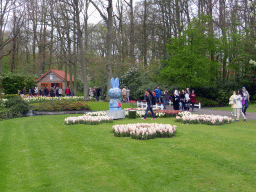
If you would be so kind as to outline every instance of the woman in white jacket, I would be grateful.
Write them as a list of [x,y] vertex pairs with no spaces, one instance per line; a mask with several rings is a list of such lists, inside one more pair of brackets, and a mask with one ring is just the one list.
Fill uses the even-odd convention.
[[243,112],[242,111],[242,102],[243,94],[241,88],[238,92],[238,96],[237,94],[235,97],[237,112],[237,120],[235,121],[239,121],[240,114],[240,112],[243,117],[245,122],[246,120],[246,118]]

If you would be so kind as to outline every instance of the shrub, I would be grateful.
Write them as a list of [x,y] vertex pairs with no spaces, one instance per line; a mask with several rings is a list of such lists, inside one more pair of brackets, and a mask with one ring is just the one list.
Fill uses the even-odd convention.
[[4,95],[0,95],[0,98],[3,99],[8,99],[13,97],[17,97],[19,95],[17,94],[6,94]]
[[52,101],[42,102],[38,104],[40,105],[35,106],[35,111],[77,111],[90,110],[90,107],[82,102],[78,101],[60,100],[50,100]]
[[136,119],[136,115],[137,116],[135,109],[134,111],[129,111],[128,114],[128,118],[132,119]]
[[17,93],[18,89],[22,90],[25,86],[27,89],[28,92],[28,89],[34,87],[35,85],[35,81],[36,77],[32,76],[19,75],[15,74],[11,74],[7,75],[3,75],[2,80],[2,85],[5,93],[8,94],[13,94]]
[[0,115],[2,119],[7,119],[12,118],[19,117],[23,116],[27,114],[29,110],[29,105],[19,97],[13,97],[4,102],[5,109],[4,107],[3,110]]

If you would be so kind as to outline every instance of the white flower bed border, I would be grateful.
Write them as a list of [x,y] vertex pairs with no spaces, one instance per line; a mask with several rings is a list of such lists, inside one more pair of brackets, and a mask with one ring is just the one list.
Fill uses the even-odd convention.
[[152,123],[153,124],[141,123],[143,124],[138,123],[139,124],[114,125],[113,128],[112,126],[114,132],[114,136],[119,137],[130,137],[133,139],[139,139],[144,140],[149,139],[153,139],[158,137],[163,138],[168,137],[172,137],[175,135],[177,126],[175,125],[166,124],[162,124]]
[[82,115],[84,116],[73,117],[69,117],[64,120],[66,125],[79,124],[96,125],[103,123],[112,123],[113,121],[113,117],[103,116],[96,116]]
[[194,124],[201,124],[216,125],[229,124],[233,122],[235,120],[230,117],[226,116],[212,115],[203,115],[189,114],[191,115],[176,116],[176,121],[178,122]]

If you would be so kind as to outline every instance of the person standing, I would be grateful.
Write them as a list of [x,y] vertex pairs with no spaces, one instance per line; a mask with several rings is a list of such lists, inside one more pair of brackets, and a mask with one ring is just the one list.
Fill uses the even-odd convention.
[[128,102],[130,101],[129,96],[130,98],[130,91],[128,87],[126,90],[126,98]]
[[179,99],[180,101],[178,90],[175,90],[173,96],[173,109],[175,110],[179,110]]
[[26,87],[24,87],[23,90],[23,95],[26,96]]
[[248,107],[249,95],[249,94],[245,87],[242,87],[242,90],[244,102],[242,109],[242,111],[244,114],[245,115],[246,115],[246,111]]
[[166,110],[166,107],[168,99],[169,96],[168,91],[166,88],[163,94],[164,110],[165,108]]
[[158,86],[156,90],[155,88],[156,99],[160,104],[161,102],[161,96],[162,94],[160,89],[159,88]]
[[96,90],[96,100],[99,101],[99,100],[101,89],[99,86]]
[[55,97],[55,92],[53,87],[51,87],[50,90],[50,97]]
[[189,93],[190,92],[186,91],[185,96],[185,105],[184,103],[185,107],[185,110],[189,111],[190,104],[190,100]]
[[66,96],[70,96],[70,90],[68,86],[65,91]]
[[32,96],[32,92],[30,87],[29,92],[29,96]]
[[191,104],[192,104],[192,111],[194,111],[194,105],[196,101],[196,93],[195,95],[194,90],[191,91],[193,92],[189,95]]
[[186,88],[186,93],[187,91],[190,96],[190,89],[188,88]]
[[149,110],[151,111],[153,118],[154,121],[156,119],[155,115],[153,111],[153,105],[152,100],[153,96],[152,92],[148,89],[147,88],[146,98],[147,104],[147,108],[145,112],[144,118],[141,119],[146,120],[147,115]]
[[236,92],[234,91],[233,90],[233,94],[229,99],[229,103],[231,106],[232,109],[233,107],[233,111],[230,113],[234,116],[236,116],[237,112],[236,114],[236,102],[234,101],[236,96]]
[[181,94],[180,92],[180,100],[181,106],[181,110],[184,111],[185,97],[185,90],[182,90]]
[[246,118],[243,112],[242,111],[242,105],[243,93],[241,89],[238,91],[238,95],[236,95],[235,99],[236,103],[237,117],[236,121],[239,121],[240,113],[243,117],[245,122],[246,120]]
[[126,100],[126,89],[127,88],[123,87],[122,92],[122,99],[124,103]]
[[61,87],[60,87],[58,91],[60,98],[62,95],[63,91]]

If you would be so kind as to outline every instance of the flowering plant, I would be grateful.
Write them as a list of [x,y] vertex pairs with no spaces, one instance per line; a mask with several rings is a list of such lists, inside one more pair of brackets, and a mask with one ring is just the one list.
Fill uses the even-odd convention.
[[60,100],[53,100],[51,101],[39,103],[39,105],[35,106],[35,111],[79,111],[90,110],[90,106],[87,105],[82,102],[78,101],[72,101],[64,100],[66,101]]
[[66,125],[78,124],[95,125],[101,124],[102,123],[111,123],[113,122],[113,118],[112,117],[104,116],[92,116],[82,115],[84,116],[73,117],[69,117],[64,120]]
[[229,124],[233,122],[234,120],[232,118],[225,116],[203,115],[197,115],[193,114],[195,115],[190,115],[176,116],[176,121],[179,122],[186,123],[197,124],[201,124],[216,125]]
[[83,101],[84,97],[82,96],[65,97],[51,97],[35,96],[37,97],[31,96],[25,96],[21,98],[25,99],[24,100],[30,103],[34,103],[39,102],[55,100],[61,100],[76,101]]
[[87,116],[106,116],[106,111],[100,111],[96,112],[88,112],[83,115]]
[[[128,111],[133,110],[140,111],[144,111],[147,109],[143,108],[126,108],[123,110]],[[153,111],[156,111],[160,109],[154,108],[153,107]]]
[[187,116],[193,114],[191,112],[185,111],[184,112],[180,112],[179,111],[178,116],[182,117],[183,116]]
[[[154,112],[156,116],[157,117],[161,118],[168,117],[174,117],[180,112],[182,111],[178,110],[162,110],[154,109],[156,110],[152,109],[156,112]],[[136,110],[136,114],[137,118],[140,118],[144,116],[145,114],[145,109],[141,108],[137,108]],[[125,113],[126,117],[128,117],[129,113],[127,112],[131,109],[124,109],[126,110]],[[151,112],[148,112],[148,116],[150,117],[152,116]]]
[[113,128],[114,136],[119,137],[130,137],[133,139],[141,139],[139,140],[153,139],[158,137],[162,138],[169,137],[167,138],[172,137],[175,135],[177,126],[176,125],[164,124],[158,124],[154,123],[150,124],[142,123],[144,124],[136,124],[118,125],[114,125]]

